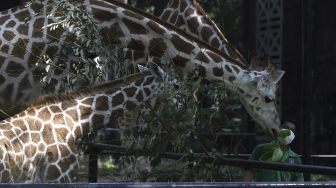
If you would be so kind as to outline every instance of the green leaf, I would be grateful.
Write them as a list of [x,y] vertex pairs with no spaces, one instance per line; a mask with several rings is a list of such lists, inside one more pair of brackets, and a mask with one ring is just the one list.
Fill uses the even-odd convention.
[[275,148],[273,152],[271,161],[278,161],[282,158],[283,154],[283,152],[280,147],[276,147],[278,148]]
[[269,150],[265,152],[259,159],[259,160],[264,161],[272,161],[273,151],[274,150]]
[[265,151],[273,151],[276,146],[277,148],[276,144],[272,143],[269,143],[265,144],[261,147],[263,147]]
[[279,132],[279,136],[278,137],[284,138],[290,135],[291,134],[289,129],[284,129],[286,130],[282,130]]
[[278,161],[282,158],[283,154],[283,152],[280,147],[279,144],[273,143],[267,143],[269,144],[264,144],[263,147],[264,151],[265,151],[263,155],[259,158],[259,160],[266,161]]

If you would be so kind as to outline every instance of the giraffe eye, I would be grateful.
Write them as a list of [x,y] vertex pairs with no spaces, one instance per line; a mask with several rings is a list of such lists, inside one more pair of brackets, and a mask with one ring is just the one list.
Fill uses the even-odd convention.
[[265,96],[265,101],[266,103],[270,103],[274,101],[275,100],[267,96]]

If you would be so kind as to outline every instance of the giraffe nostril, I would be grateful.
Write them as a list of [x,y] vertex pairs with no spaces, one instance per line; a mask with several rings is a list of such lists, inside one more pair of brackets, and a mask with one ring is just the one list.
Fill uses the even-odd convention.
[[265,101],[266,103],[270,103],[274,101],[275,100],[267,96],[265,96]]

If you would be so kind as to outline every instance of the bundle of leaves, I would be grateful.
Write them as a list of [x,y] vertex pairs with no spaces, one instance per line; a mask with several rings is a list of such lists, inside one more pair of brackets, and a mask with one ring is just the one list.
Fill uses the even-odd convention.
[[269,161],[276,162],[281,161],[282,158],[284,154],[284,146],[282,142],[282,140],[289,136],[291,134],[289,129],[285,129],[280,131],[274,142],[265,144],[263,145],[265,152],[264,154],[260,156],[259,160],[265,161]]

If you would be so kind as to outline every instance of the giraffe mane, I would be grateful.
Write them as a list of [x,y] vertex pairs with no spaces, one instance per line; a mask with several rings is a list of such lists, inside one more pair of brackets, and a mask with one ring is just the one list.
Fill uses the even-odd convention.
[[246,63],[246,61],[242,55],[233,44],[230,43],[225,37],[223,33],[217,26],[209,17],[208,15],[196,0],[191,0],[195,8],[196,6],[197,11],[201,13],[206,19],[207,23],[214,28],[219,37],[228,44],[228,45],[241,60]]
[[57,103],[67,101],[71,101],[75,100],[79,98],[86,97],[96,94],[100,92],[104,92],[108,91],[109,93],[113,92],[117,90],[122,86],[125,86],[146,76],[152,74],[150,71],[144,71],[146,72],[132,74],[132,75],[101,84],[86,89],[82,89],[68,93],[64,94],[48,95],[39,97],[39,98],[32,103],[29,107],[30,108],[37,108],[43,106]]
[[198,43],[216,53],[229,60],[233,63],[243,68],[247,68],[246,64],[245,64],[234,59],[230,57],[229,56],[218,49],[213,47],[207,43],[189,34],[183,30],[170,23],[166,22],[159,18],[150,14],[139,9],[123,3],[115,0],[102,0],[102,1],[113,4],[115,5],[134,12],[137,14],[141,15],[154,21],[166,27],[187,38],[191,41],[196,41],[194,42]]

